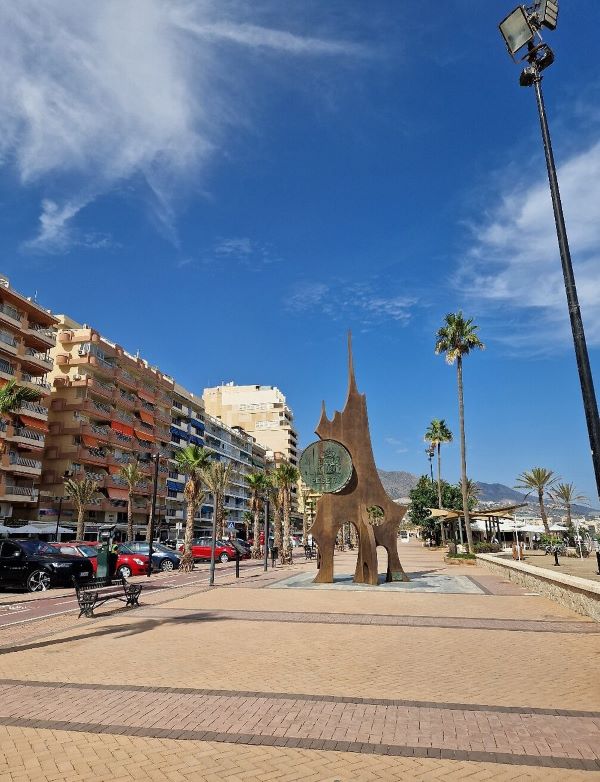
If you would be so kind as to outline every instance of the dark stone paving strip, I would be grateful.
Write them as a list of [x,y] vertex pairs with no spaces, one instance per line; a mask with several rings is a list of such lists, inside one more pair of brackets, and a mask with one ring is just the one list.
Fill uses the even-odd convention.
[[534,707],[493,705],[396,699],[386,699],[310,694],[256,691],[234,691],[218,689],[190,688],[158,686],[149,686],[130,684],[106,684],[0,679],[0,687],[16,686],[20,687],[110,691],[158,693],[209,696],[265,699],[272,700],[293,700],[310,702],[337,703],[446,710],[552,716],[600,719],[600,711],[571,710],[567,709]]
[[227,733],[210,731],[200,731],[146,727],[142,728],[122,725],[112,725],[18,718],[0,718],[0,725],[11,727],[57,730],[180,740],[246,744],[251,745],[363,753],[391,756],[432,758],[436,759],[496,763],[536,767],[561,768],[596,772],[600,770],[600,761],[578,758],[502,753],[494,752],[385,744],[379,744],[306,738],[294,738],[254,734]]
[[600,623],[565,620],[524,620],[423,616],[406,615],[402,616],[391,615],[266,611],[174,609],[181,614],[197,615],[198,621],[205,619],[227,619],[246,621],[358,625],[454,629],[507,631],[512,632],[523,632],[576,634],[600,634]]

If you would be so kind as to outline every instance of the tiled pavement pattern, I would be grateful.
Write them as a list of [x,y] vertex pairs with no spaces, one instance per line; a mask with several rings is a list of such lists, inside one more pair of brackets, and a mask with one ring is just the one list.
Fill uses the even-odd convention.
[[[439,554],[408,546],[400,551],[407,570],[465,574],[485,587],[484,594],[464,595],[355,593],[257,589],[263,578],[209,591],[181,590],[167,602],[97,620],[66,624],[64,616],[53,634],[45,621],[43,637],[14,639],[13,652],[5,647],[0,657],[0,780],[108,779],[289,780],[599,779],[600,732],[597,625],[475,568],[444,568]],[[287,577],[290,572],[277,571],[267,579]],[[340,573],[351,560],[341,554]]]

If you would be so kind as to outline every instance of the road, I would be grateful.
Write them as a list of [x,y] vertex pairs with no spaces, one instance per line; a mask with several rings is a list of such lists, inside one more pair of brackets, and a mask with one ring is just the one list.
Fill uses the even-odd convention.
[[[16,590],[12,592],[0,592],[0,629],[57,615],[71,613],[78,611],[77,599],[72,588],[61,588],[39,593],[24,593]],[[210,563],[196,563],[194,571],[187,573],[175,571],[168,573],[153,573],[151,577],[138,576],[129,580],[133,583],[143,583],[145,592],[150,591],[174,589],[199,584],[207,584],[209,576]],[[252,572],[263,572],[263,561],[243,560],[240,564],[240,578],[246,577]],[[215,580],[218,585],[220,574],[227,574],[230,578],[235,570],[235,562],[231,561],[225,564],[217,563]]]

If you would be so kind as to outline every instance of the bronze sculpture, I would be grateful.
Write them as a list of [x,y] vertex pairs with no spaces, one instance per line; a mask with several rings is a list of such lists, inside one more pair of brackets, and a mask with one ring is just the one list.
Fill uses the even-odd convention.
[[[322,441],[332,441],[345,447],[351,456],[353,468],[351,479],[338,491],[324,494],[318,501],[316,517],[311,532],[319,547],[319,569],[314,583],[333,583],[333,557],[337,533],[344,523],[354,523],[358,534],[358,556],[353,582],[378,585],[377,546],[384,546],[388,555],[387,581],[409,581],[400,563],[397,547],[398,528],[407,508],[393,502],[384,490],[375,465],[370,436],[365,395],[358,392],[354,372],[350,333],[348,339],[348,392],[342,413],[336,411],[332,421],[327,418],[324,401],[320,421],[315,431]],[[326,454],[327,444],[323,443],[324,460],[327,464]]]

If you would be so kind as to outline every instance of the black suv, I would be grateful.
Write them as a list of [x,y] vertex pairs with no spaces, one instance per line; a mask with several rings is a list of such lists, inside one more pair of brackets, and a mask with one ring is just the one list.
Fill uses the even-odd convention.
[[42,541],[34,539],[4,540],[0,542],[0,585],[24,588],[30,592],[44,591],[52,586],[73,586],[73,575],[82,581],[93,576],[93,567],[90,560],[82,557],[61,554],[54,548]]

